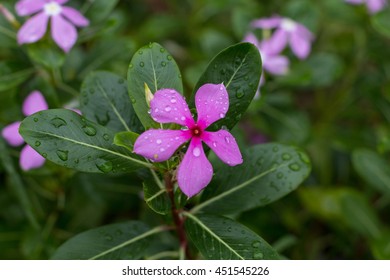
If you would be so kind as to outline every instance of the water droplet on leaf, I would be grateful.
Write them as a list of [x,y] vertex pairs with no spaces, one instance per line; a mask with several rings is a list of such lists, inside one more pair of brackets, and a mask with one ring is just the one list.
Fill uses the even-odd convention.
[[293,171],[299,171],[300,169],[300,165],[296,163],[293,163],[289,165],[289,168]]
[[97,133],[95,128],[91,126],[87,125],[83,127],[83,131],[89,136],[95,136],[96,134]]
[[41,143],[40,141],[36,141],[35,144],[36,147],[38,147],[42,144]]
[[67,161],[68,159],[68,151],[64,150],[57,150],[56,153],[59,158],[63,161]]
[[67,124],[67,123],[64,119],[57,117],[53,118],[50,122],[55,128],[58,128],[62,126],[66,126]]
[[96,163],[96,167],[101,171],[104,173],[107,173],[113,170],[113,165],[111,161],[107,161],[103,159],[98,159]]

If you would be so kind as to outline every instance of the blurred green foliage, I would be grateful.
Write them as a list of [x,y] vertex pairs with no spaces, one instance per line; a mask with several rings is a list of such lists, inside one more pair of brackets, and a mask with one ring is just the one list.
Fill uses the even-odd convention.
[[[0,128],[14,121],[22,120],[21,105],[25,96],[36,88],[44,94],[51,108],[61,108],[68,104],[77,104],[81,82],[94,70],[112,71],[125,79],[131,57],[138,48],[156,40],[172,54],[183,74],[184,93],[188,98],[210,59],[222,49],[242,40],[252,20],[277,14],[289,17],[306,25],[315,35],[312,53],[307,60],[301,61],[286,53],[292,59],[289,75],[281,77],[266,76],[266,83],[261,89],[261,98],[254,100],[234,132],[241,147],[247,147],[265,140],[298,145],[308,152],[313,166],[311,176],[298,190],[275,203],[239,214],[238,219],[274,246],[281,254],[290,259],[390,259],[390,176],[390,55],[390,7],[375,15],[369,15],[365,7],[348,5],[341,0],[314,1],[306,0],[271,1],[241,0],[182,0],[132,0],[112,1],[94,0],[84,1],[70,0],[69,5],[79,8],[92,21],[89,27],[79,31],[79,44],[66,56],[48,38],[36,44],[18,47],[16,43],[16,29],[0,15]],[[79,173],[47,162],[43,168],[27,172],[22,172],[18,166],[19,149],[9,147],[0,137],[0,259],[49,259],[58,246],[77,233],[109,223],[138,219],[152,225],[159,225],[160,221],[145,204],[142,198],[142,182],[137,174],[108,176]],[[167,236],[162,245],[167,252],[175,247]],[[1,1],[13,14],[15,1]]]

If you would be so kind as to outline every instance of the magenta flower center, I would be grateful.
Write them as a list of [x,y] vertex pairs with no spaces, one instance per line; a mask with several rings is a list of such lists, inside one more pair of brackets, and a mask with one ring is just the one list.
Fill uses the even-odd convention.
[[197,125],[195,125],[195,126],[191,128],[191,132],[193,137],[200,137],[202,133],[202,129]]

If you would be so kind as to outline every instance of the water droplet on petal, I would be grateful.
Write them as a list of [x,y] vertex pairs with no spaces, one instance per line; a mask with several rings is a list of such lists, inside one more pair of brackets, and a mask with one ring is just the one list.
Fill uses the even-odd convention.
[[212,143],[213,147],[217,147],[217,143],[215,141]]
[[166,113],[167,112],[170,112],[172,109],[168,104],[165,108]]
[[196,147],[195,149],[194,147],[193,154],[195,157],[199,157],[201,153],[200,148]]
[[160,148],[160,152],[164,152],[166,150],[164,148]]
[[186,119],[183,115],[181,118],[182,122],[183,121]]
[[161,139],[157,139],[156,142],[159,146],[162,142],[162,140]]
[[230,143],[230,139],[227,135],[225,138],[225,141],[228,145]]
[[169,101],[174,104],[175,103],[178,101],[174,98],[173,98]]
[[224,118],[225,116],[225,114],[224,113],[220,113],[220,118]]

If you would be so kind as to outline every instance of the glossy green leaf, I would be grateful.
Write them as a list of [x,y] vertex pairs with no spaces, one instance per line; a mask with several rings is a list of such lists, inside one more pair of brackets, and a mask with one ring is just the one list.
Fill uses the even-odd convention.
[[4,91],[15,87],[27,80],[34,72],[34,68],[24,68],[19,65],[19,63],[9,62],[4,61],[0,62],[0,91]]
[[88,119],[93,121],[114,131],[133,131],[137,132],[141,130],[142,126],[135,113],[127,93],[127,87],[125,79],[113,73],[102,71],[92,73],[85,79],[81,88],[81,99],[80,97],[81,110],[84,116]]
[[306,154],[297,148],[278,144],[267,144],[254,146],[243,152],[243,164],[233,167],[227,165],[218,160],[215,164],[215,174],[213,179],[210,184],[206,187],[201,199],[202,203],[194,208],[193,212],[199,211],[217,213],[237,213],[257,207],[266,205],[283,197],[298,187],[305,179],[309,175],[311,168],[310,161]]
[[123,131],[125,132],[120,132],[115,134],[114,140],[114,144],[125,148],[132,152],[133,150],[134,144],[139,135],[136,133],[129,131]]
[[162,228],[157,228],[151,229],[142,222],[134,221],[127,222],[109,225],[104,226],[86,231],[75,236],[59,247],[52,257],[52,259],[80,259],[84,260],[89,259],[138,259],[144,256],[146,250],[150,244],[151,238],[154,235],[162,231]]
[[252,231],[244,226],[228,218],[212,215],[193,215],[185,213],[187,218],[185,224],[186,231],[190,238],[204,258],[215,260],[245,260],[268,259],[279,259],[277,252],[264,240]]
[[23,121],[20,127],[20,132],[26,142],[46,158],[57,164],[67,167],[86,172],[95,172],[110,173],[132,171],[142,167],[150,166],[142,158],[121,147],[113,145],[114,133],[106,128],[87,120],[78,114],[70,110],[62,109],[54,109],[52,110],[42,111],[28,117]]
[[141,122],[146,128],[153,127],[159,127],[160,125],[154,121],[148,113],[149,109],[145,97],[145,82],[153,94],[158,90],[167,88],[176,89],[181,94],[183,94],[183,88],[181,76],[178,66],[170,54],[160,45],[156,43],[151,43],[148,45],[143,47],[135,53],[129,66],[127,80],[128,78],[128,91],[136,113]]
[[171,210],[171,203],[166,190],[160,179],[159,179],[155,173],[150,174],[150,179],[146,180],[143,184],[144,196],[145,201],[150,208],[157,213],[164,215],[168,214]]
[[335,189],[327,188],[313,188],[300,189],[299,193],[303,202],[310,211],[317,216],[330,222],[338,226],[342,225],[343,226],[356,231],[363,235],[371,238],[375,238],[379,236],[381,231],[379,221],[366,197],[350,188],[339,188]]
[[376,153],[373,151],[366,149],[359,149],[354,151],[352,155],[352,159],[353,165],[356,171],[368,184],[377,190],[385,194],[390,194],[390,167],[389,163]]
[[206,70],[202,75],[196,85],[191,98],[191,102],[190,106],[194,107],[194,100],[196,92],[201,86],[207,83],[211,83],[218,84],[223,83],[226,87],[229,94],[229,110],[224,118],[212,125],[212,129],[216,130],[224,126],[230,129],[241,119],[242,114],[246,111],[256,92],[258,87],[262,68],[261,58],[258,50],[253,44],[247,43],[240,43],[226,49],[221,52],[211,61]]

